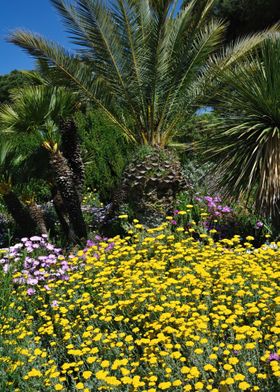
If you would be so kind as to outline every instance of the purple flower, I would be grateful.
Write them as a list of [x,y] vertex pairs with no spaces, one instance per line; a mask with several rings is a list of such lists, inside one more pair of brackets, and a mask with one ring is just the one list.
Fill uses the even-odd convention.
[[226,206],[224,207],[223,207],[221,211],[224,213],[230,213],[232,210],[230,207]]
[[30,278],[28,278],[27,281],[28,284],[32,285],[36,285],[38,283],[38,279]]
[[260,221],[257,221],[255,227],[257,229],[258,229],[262,228],[264,224]]
[[179,210],[174,210],[173,214],[176,215],[179,213]]
[[176,220],[172,220],[169,222],[173,225],[177,225],[177,221]]
[[58,307],[59,306],[57,301],[55,299],[53,302],[52,300],[51,307]]
[[32,288],[28,288],[27,290],[27,294],[30,296],[35,294],[36,292],[36,290]]
[[41,237],[37,236],[34,236],[30,237],[31,242],[32,241],[36,241],[34,242],[38,241],[41,241]]
[[269,362],[274,361],[280,361],[280,355],[279,355],[276,353],[271,353],[268,359]]
[[113,249],[115,245],[112,241],[108,246],[107,245],[106,251],[109,251]]
[[88,240],[87,243],[87,247],[91,247],[95,245],[94,241],[90,240]]

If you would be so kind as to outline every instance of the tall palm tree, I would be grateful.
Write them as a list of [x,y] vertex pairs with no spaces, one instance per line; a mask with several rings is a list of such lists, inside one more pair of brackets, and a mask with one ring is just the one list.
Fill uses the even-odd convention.
[[217,107],[223,115],[222,121],[212,126],[211,136],[204,145],[206,155],[215,161],[221,173],[218,183],[229,195],[237,197],[241,194],[255,194],[256,206],[257,210],[273,218],[274,225],[279,229],[280,225],[280,33],[265,40],[258,49],[249,58],[221,74],[219,80],[221,84],[221,88],[217,97]]
[[[121,130],[128,140],[141,145],[147,145],[161,150],[170,145],[180,127],[208,97],[209,86],[219,72],[241,59],[252,49],[263,41],[265,34],[261,33],[242,39],[224,48],[223,43],[227,26],[224,21],[211,19],[210,14],[216,0],[193,0],[189,1],[171,0],[117,0],[113,2],[97,0],[50,0],[60,14],[71,40],[77,47],[76,53],[70,53],[60,46],[38,35],[22,30],[15,31],[10,37],[10,41],[21,47],[38,60],[39,68],[43,75],[57,85],[63,84],[82,94],[85,98],[101,109],[116,126]],[[140,188],[147,194],[158,194],[158,189],[164,181],[166,185],[166,193],[173,194],[178,182],[179,174],[172,165],[172,158],[168,168],[161,170],[162,163],[169,159],[156,159],[160,153],[156,152],[155,162],[148,160],[145,169],[140,161],[131,168],[137,179],[129,186],[129,193],[134,194],[139,191],[132,185],[138,183],[137,178],[145,178]],[[157,178],[153,175],[155,171],[161,175]],[[270,30],[275,31],[279,27],[275,27]]]
[[[47,151],[49,155],[49,163],[53,173],[55,183],[63,201],[65,208],[68,213],[70,222],[76,235],[79,239],[86,238],[86,228],[81,209],[81,196],[80,194],[83,182],[83,176],[80,176],[83,167],[81,158],[76,155],[69,157],[69,163],[60,148],[60,140],[66,137],[74,142],[69,148],[72,153],[78,145],[75,126],[70,127],[69,132],[74,134],[74,137],[66,135],[65,125],[74,112],[77,105],[77,99],[75,95],[60,87],[59,88],[41,85],[25,88],[14,93],[12,105],[3,105],[0,110],[0,125],[3,130],[7,132],[35,132],[38,136],[38,140]],[[66,154],[67,152],[67,142],[61,143]],[[62,137],[60,138],[59,127],[63,127]]]

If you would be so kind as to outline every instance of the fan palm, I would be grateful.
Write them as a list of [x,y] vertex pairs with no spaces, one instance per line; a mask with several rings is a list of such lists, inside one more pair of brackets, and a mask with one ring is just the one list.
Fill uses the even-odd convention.
[[14,93],[12,104],[2,106],[0,112],[0,122],[1,128],[7,132],[34,132],[38,135],[38,139],[49,154],[49,163],[54,175],[55,182],[69,216],[69,220],[77,237],[82,238],[86,238],[86,229],[81,210],[80,202],[81,196],[80,194],[83,181],[82,171],[83,167],[82,162],[79,156],[68,154],[69,162],[59,147],[60,143],[60,134],[59,129],[63,130],[61,139],[65,141],[61,144],[67,156],[67,140],[63,139],[70,138],[73,143],[69,148],[71,153],[77,151],[78,146],[76,134],[76,129],[73,125],[67,129],[72,135],[66,135],[66,130],[67,122],[73,113],[77,105],[77,97],[63,88],[56,88],[41,85],[26,88]]
[[0,149],[0,193],[6,206],[8,211],[11,215],[19,228],[20,234],[29,236],[37,233],[40,234],[37,230],[36,220],[33,219],[28,209],[18,197],[13,188],[13,178],[18,171],[24,160],[24,157],[18,154],[14,146],[10,142],[1,140]]
[[228,194],[237,196],[243,193],[249,195],[253,192],[256,196],[256,206],[257,210],[273,217],[275,226],[280,227],[280,35],[275,35],[265,40],[257,51],[253,53],[247,60],[240,63],[220,76],[220,81],[224,87],[219,91],[217,105],[221,112],[226,113],[223,117],[222,121],[215,125],[210,138],[207,142],[207,153],[218,165],[222,174],[219,184],[226,190]]

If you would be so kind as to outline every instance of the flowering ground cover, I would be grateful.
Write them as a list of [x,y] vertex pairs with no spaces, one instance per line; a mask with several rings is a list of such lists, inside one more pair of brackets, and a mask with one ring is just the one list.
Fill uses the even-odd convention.
[[280,307],[280,243],[266,244],[256,250],[252,245],[253,238],[249,236],[243,244],[238,236],[214,242],[210,233],[194,235],[194,228],[175,227],[168,221],[159,227],[145,230],[137,221],[126,237],[89,242],[87,247],[68,258],[44,239],[26,239],[15,248],[2,250],[1,292],[0,339],[0,390],[9,392],[70,391],[147,391],[206,391],[221,392],[248,391],[275,392],[280,390]]

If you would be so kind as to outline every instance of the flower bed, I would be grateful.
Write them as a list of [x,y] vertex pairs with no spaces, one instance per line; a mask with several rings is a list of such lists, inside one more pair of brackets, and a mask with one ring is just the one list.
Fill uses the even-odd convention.
[[[131,230],[130,235],[123,239],[117,237],[88,244],[86,249],[67,259],[67,279],[58,277],[32,285],[35,291],[32,296],[27,293],[27,281],[13,281],[20,272],[19,264],[25,260],[17,260],[16,276],[12,276],[12,266],[2,273],[2,296],[6,298],[0,318],[0,391],[140,391],[153,392],[165,390],[172,391],[212,391],[217,392],[250,391],[273,392],[279,391],[280,361],[280,308],[279,284],[280,270],[280,244],[268,244],[256,249],[252,247],[250,236],[243,245],[238,236],[216,242],[209,236],[201,233],[199,241],[192,232],[179,230],[172,232],[171,224],[167,223],[158,228],[145,230],[138,224]],[[3,250],[3,257],[7,256],[8,250]]]

